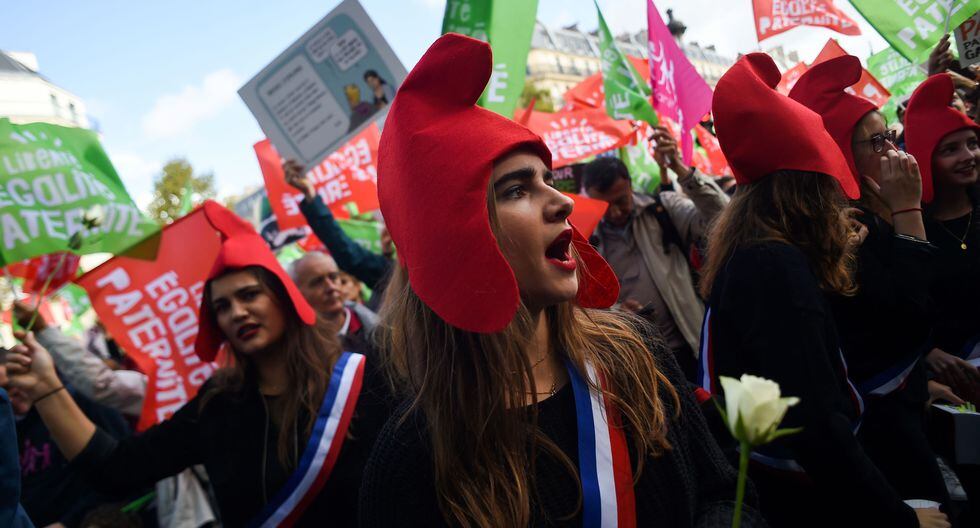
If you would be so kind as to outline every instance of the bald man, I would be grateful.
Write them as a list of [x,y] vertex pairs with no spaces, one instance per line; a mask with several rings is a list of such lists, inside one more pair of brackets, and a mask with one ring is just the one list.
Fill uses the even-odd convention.
[[339,329],[338,333],[349,350],[360,341],[369,342],[370,335],[377,323],[377,316],[367,308],[360,304],[345,304],[340,286],[341,272],[335,261],[331,256],[321,252],[308,252],[289,266],[289,272],[300,291],[319,316],[331,322]]

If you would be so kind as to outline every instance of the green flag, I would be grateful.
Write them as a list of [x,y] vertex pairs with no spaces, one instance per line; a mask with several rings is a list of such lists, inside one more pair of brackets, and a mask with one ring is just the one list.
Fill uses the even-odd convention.
[[[145,217],[133,202],[99,142],[96,134],[90,130],[63,127],[44,123],[17,125],[6,119],[0,119],[0,264],[19,261],[40,255],[70,250],[69,239],[78,234],[82,241],[75,253],[84,254],[99,252],[120,253],[159,229],[155,222]],[[95,205],[102,205],[104,215],[100,226],[87,230],[83,223],[84,212]]]
[[913,63],[917,64],[925,62],[933,48],[944,34],[957,27],[974,14],[980,10],[980,0],[850,0],[852,4],[897,52]]
[[279,263],[285,268],[286,268],[294,261],[302,257],[306,253],[295,243],[290,243],[279,249],[276,253],[276,257]]
[[63,329],[66,334],[76,336],[81,335],[84,331],[84,327],[82,323],[82,317],[88,310],[92,308],[91,302],[85,290],[81,287],[73,283],[67,283],[57,292],[57,296],[65,300],[68,304],[72,313],[72,317],[67,328]]
[[358,244],[373,253],[382,254],[380,234],[380,227],[379,223],[374,221],[352,220],[342,220],[338,219],[337,222],[345,233]]
[[601,65],[607,112],[613,119],[625,119],[647,122],[654,127],[659,123],[650,101],[650,89],[641,81],[641,77],[627,58],[618,48],[596,2],[599,25],[599,41]]
[[896,112],[898,101],[906,95],[910,95],[919,84],[926,79],[926,75],[919,66],[910,62],[893,48],[888,48],[871,56],[867,59],[868,71],[891,92],[892,96],[880,110],[890,123],[898,120]]
[[627,145],[619,149],[619,157],[627,167],[631,178],[633,191],[653,194],[661,184],[660,167],[649,153],[646,143],[642,141],[635,145]]
[[442,33],[455,32],[488,42],[492,48],[494,65],[490,80],[480,100],[481,106],[509,118],[513,116],[524,86],[528,53],[535,24],[538,0],[447,0]]

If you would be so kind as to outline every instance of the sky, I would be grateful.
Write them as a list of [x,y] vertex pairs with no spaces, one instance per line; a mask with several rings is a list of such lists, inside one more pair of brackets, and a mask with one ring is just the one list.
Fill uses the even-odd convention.
[[[153,181],[168,159],[184,156],[198,172],[213,171],[219,198],[239,194],[263,183],[252,145],[265,137],[236,91],[332,9],[340,0],[263,2],[219,0],[170,0],[162,3],[107,0],[31,2],[0,0],[0,50],[35,52],[42,75],[83,99],[90,117],[98,122],[104,145],[134,200],[143,207],[150,201]],[[655,0],[665,21],[668,7],[688,28],[684,40],[715,45],[720,53],[730,56],[759,49],[753,24],[751,0]],[[409,71],[440,32],[445,0],[359,0]],[[836,0],[838,7],[858,21],[862,36],[849,37],[821,28],[797,28],[762,42],[763,50],[779,45],[799,52],[802,60],[811,61],[829,37],[837,38],[845,49],[863,59],[888,45],[846,1]],[[552,28],[576,23],[589,32],[597,27],[595,6],[591,0],[539,0],[538,19]],[[599,5],[613,33],[639,30],[646,26],[646,0],[599,0]]]

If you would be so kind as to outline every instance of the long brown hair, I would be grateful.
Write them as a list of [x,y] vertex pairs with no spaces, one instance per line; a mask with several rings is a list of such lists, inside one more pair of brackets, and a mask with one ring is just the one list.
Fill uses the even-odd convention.
[[[253,275],[283,312],[286,328],[274,354],[279,354],[287,366],[287,391],[281,395],[282,407],[282,419],[279,425],[277,456],[284,467],[293,467],[299,460],[293,460],[294,435],[299,434],[300,438],[306,438],[310,435],[330,379],[330,374],[341,352],[337,329],[318,316],[315,326],[308,326],[300,320],[281,281],[271,272],[260,266],[251,266],[241,269]],[[218,370],[213,376],[213,386],[202,398],[202,408],[218,394],[241,394],[247,390],[259,390],[256,368],[250,357],[239,353],[229,346],[232,358],[231,364]],[[204,288],[204,303],[211,303],[210,284]],[[302,415],[306,417],[305,424],[298,423]],[[306,443],[301,440],[298,445],[302,446]]]
[[[568,457],[537,428],[537,389],[527,352],[535,332],[531,315],[522,304],[510,325],[496,334],[480,334],[464,331],[449,325],[420,300],[409,283],[406,269],[397,267],[387,288],[377,335],[388,355],[387,368],[410,402],[403,419],[413,412],[422,413],[433,455],[436,493],[443,516],[450,524],[485,527],[524,526],[530,523],[535,459],[539,452],[552,456],[569,471],[569,478],[578,478],[578,472]],[[552,349],[582,372],[589,361],[606,381],[605,397],[620,410],[622,425],[633,442],[634,475],[639,478],[645,458],[670,449],[666,434],[669,419],[662,397],[672,398],[675,409],[679,409],[677,393],[657,367],[637,321],[616,313],[582,309],[568,302],[547,308],[542,315],[548,319]],[[490,192],[491,225],[499,232]],[[581,504],[581,496],[577,508],[566,515],[574,516]],[[580,279],[586,271],[579,268]]]
[[853,257],[849,242],[852,233],[845,218],[846,200],[832,177],[820,173],[782,169],[756,182],[739,186],[731,202],[718,218],[709,235],[707,260],[701,271],[701,294],[708,299],[715,278],[736,249],[767,241],[780,241],[795,246],[805,254],[823,290],[844,295],[853,295],[856,290],[852,269]]

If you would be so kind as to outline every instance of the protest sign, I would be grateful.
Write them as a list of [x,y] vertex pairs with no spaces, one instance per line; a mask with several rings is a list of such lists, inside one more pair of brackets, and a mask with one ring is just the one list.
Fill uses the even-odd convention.
[[[627,144],[619,150],[619,157],[627,167],[631,177],[633,191],[647,193],[655,193],[661,183],[661,169],[652,156],[653,146],[649,139],[653,131],[649,125],[644,125],[637,133],[637,140],[635,144]],[[670,129],[669,120],[664,120],[663,124]]]
[[567,193],[576,194],[583,191],[583,185],[584,169],[587,163],[573,163],[552,170],[553,183],[553,187],[562,192]]
[[574,201],[574,207],[568,219],[571,224],[587,239],[591,237],[609,206],[608,202],[591,198],[577,193],[563,193]]
[[47,283],[46,292],[57,290],[70,281],[77,273],[80,261],[80,256],[63,252],[43,255],[12,264],[6,267],[8,273],[12,276],[24,279],[22,286],[24,292],[33,293],[40,293]]
[[527,57],[530,50],[531,40],[536,20],[538,0],[447,0],[442,29],[443,34],[451,32],[462,34],[487,42],[491,45],[493,57],[493,70],[487,86],[479,101],[479,105],[505,116],[510,116],[516,108],[525,84]]
[[602,74],[607,113],[614,119],[627,119],[637,121],[644,121],[653,125],[657,125],[657,118],[650,101],[650,92],[646,83],[641,83],[638,71],[618,48],[596,2],[596,7],[599,25],[600,67]]
[[955,29],[954,34],[960,54],[959,61],[963,67],[980,63],[980,11],[966,20]]
[[239,90],[240,95],[269,139],[283,158],[296,160],[306,166],[314,165],[384,115],[407,72],[357,0],[345,0]]
[[783,73],[780,82],[776,85],[776,90],[780,93],[787,96],[801,76],[808,70],[808,66],[803,62],[801,62]]
[[690,163],[693,152],[693,142],[689,131],[711,110],[712,91],[679,47],[670,31],[666,26],[652,0],[648,0],[648,41],[650,80],[653,91],[653,105],[658,114],[674,121],[680,125],[682,158],[685,163]]
[[[342,147],[330,154],[308,171],[307,176],[324,202],[338,218],[350,217],[346,205],[353,202],[361,212],[371,211],[379,208],[377,193],[377,160],[380,132],[376,124],[372,123]],[[282,160],[276,150],[267,139],[254,145],[267,190],[269,202],[275,215],[280,229],[285,230],[306,225],[306,220],[298,207],[303,198],[302,193],[287,183],[282,167]]]
[[[158,226],[142,215],[128,194],[102,147],[95,132],[43,123],[13,124],[9,119],[0,119],[0,266],[41,255],[70,250],[69,239],[79,233],[81,245],[72,252],[79,254],[102,252],[119,253],[158,230]],[[95,205],[102,205],[105,215],[100,227],[89,230],[84,227],[83,218],[85,211]]]
[[[887,102],[891,95],[889,91],[866,69],[862,69],[862,75],[858,82],[851,86],[845,89],[845,91],[852,94],[866,99],[879,108],[883,107]],[[810,67],[830,59],[846,55],[848,54],[839,44],[835,39],[829,39]]]
[[148,377],[143,409],[137,428],[143,430],[167,418],[192,398],[216,368],[213,364],[202,362],[195,352],[195,341],[199,327],[198,314],[205,281],[220,248],[219,234],[210,223],[202,207],[164,228],[156,260],[150,261],[134,259],[124,255],[116,256],[75,281],[86,290],[93,307],[108,331]]
[[911,62],[917,64],[925,62],[934,46],[938,43],[942,35],[957,27],[980,10],[980,0],[850,0],[854,6],[894,49]]
[[632,139],[633,126],[627,121],[618,121],[611,119],[602,109],[586,109],[577,111],[552,113],[521,110],[516,111],[515,119],[522,115],[521,123],[542,137],[552,154],[552,167],[560,167],[590,157],[602,152],[621,147]]
[[[605,98],[602,73],[598,72],[588,77],[565,92],[563,96],[565,103],[561,110],[566,111],[580,110],[586,108],[605,108]],[[649,70],[646,59],[631,56],[626,57],[636,70],[643,78],[644,83],[649,84]]]
[[732,171],[721,149],[718,139],[700,124],[694,128],[699,143],[705,152],[706,167],[700,170],[706,174],[716,176],[731,175]]
[[810,26],[823,27],[847,35],[860,35],[860,30],[856,22],[834,5],[832,0],[753,0],[754,16],[758,42],[799,26]]
[[889,122],[897,122],[897,104],[900,99],[911,94],[920,83],[926,79],[926,74],[919,66],[911,63],[895,50],[889,47],[869,57],[867,61],[868,69],[872,75],[880,81],[883,86],[891,92],[892,96],[880,110]]
[[[371,220],[336,220],[346,236],[365,249],[377,254],[382,254],[381,239],[380,235],[382,227],[379,222]],[[318,251],[330,254],[330,252],[316,235],[308,231],[308,235],[297,242],[298,246],[307,252]]]

